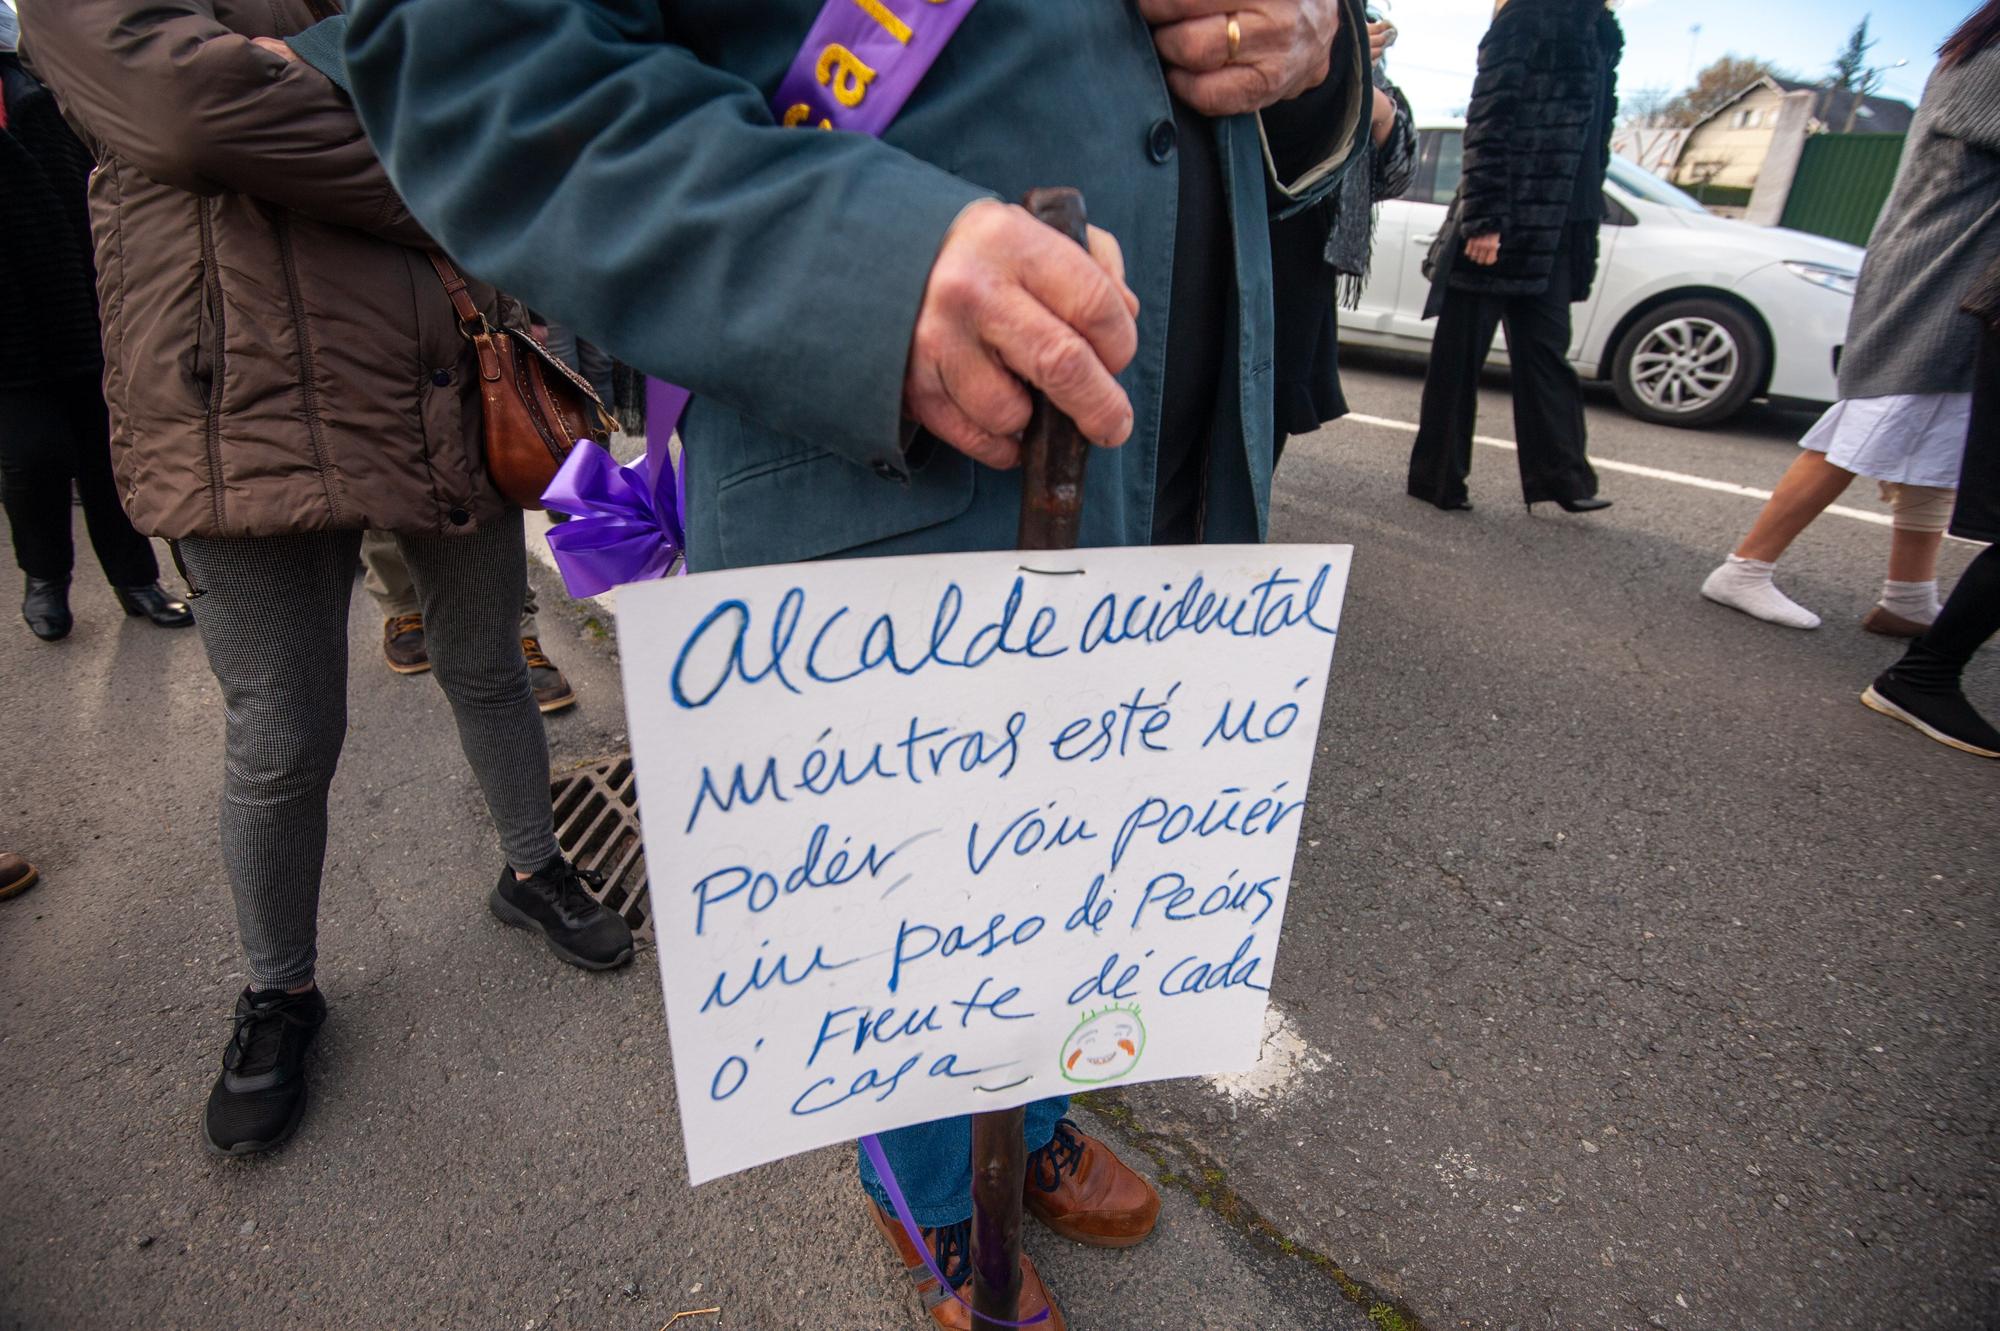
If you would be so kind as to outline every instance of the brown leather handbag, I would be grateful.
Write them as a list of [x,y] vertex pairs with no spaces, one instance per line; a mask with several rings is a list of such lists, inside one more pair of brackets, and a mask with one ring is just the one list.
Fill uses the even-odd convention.
[[521,508],[540,509],[542,495],[578,439],[607,443],[614,423],[591,385],[526,332],[492,325],[470,297],[465,280],[446,257],[434,251],[429,255],[458,316],[460,331],[476,349],[482,397],[486,464],[492,481],[503,496]]

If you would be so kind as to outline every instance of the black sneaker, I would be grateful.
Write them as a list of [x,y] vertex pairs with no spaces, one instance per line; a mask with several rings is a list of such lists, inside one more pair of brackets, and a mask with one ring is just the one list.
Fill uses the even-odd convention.
[[1937,742],[1982,758],[2000,759],[2000,733],[1979,714],[1959,688],[1924,688],[1897,678],[1892,670],[1881,674],[1861,696],[1862,703],[1873,710],[1904,722]]
[[233,1033],[223,1055],[223,1070],[208,1098],[203,1124],[204,1144],[212,1154],[236,1156],[271,1150],[291,1137],[301,1120],[308,1097],[303,1062],[326,1016],[326,1003],[317,988],[296,996],[282,991],[255,993],[246,988],[236,1002]]
[[623,918],[588,894],[585,884],[601,888],[604,880],[602,874],[576,868],[563,859],[527,879],[517,879],[512,868],[504,866],[489,900],[491,910],[503,923],[540,933],[555,954],[572,965],[591,970],[609,970],[626,964],[633,956],[633,935]]

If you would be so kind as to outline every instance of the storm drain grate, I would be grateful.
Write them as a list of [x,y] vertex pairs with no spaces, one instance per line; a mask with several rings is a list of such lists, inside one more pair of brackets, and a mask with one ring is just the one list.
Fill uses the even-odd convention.
[[583,767],[556,778],[551,785],[557,838],[566,857],[576,866],[604,873],[604,888],[590,893],[622,916],[640,941],[649,943],[654,939],[647,892],[648,878],[637,805],[637,791],[632,759],[627,755]]

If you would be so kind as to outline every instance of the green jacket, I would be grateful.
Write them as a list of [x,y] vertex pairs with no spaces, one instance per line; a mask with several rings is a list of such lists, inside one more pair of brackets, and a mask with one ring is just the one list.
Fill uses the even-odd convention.
[[[900,401],[908,346],[929,269],[945,231],[970,201],[1060,183],[1082,187],[1094,222],[1119,238],[1141,309],[1139,354],[1122,379],[1136,407],[1132,440],[1091,460],[1082,537],[1086,545],[1142,544],[1149,540],[1178,189],[1172,110],[1148,27],[1127,0],[982,0],[884,139],[775,126],[767,103],[821,8],[820,0],[360,0],[350,7],[347,65],[364,123],[411,209],[467,267],[647,372],[685,385],[697,395],[681,431],[688,451],[689,562],[696,570],[826,557],[1004,548],[1013,544],[1020,484],[920,435],[906,450]],[[1215,125],[1233,220],[1237,301],[1209,472],[1208,540],[1254,542],[1265,530],[1272,456],[1270,212],[1314,201],[1333,188],[1367,123],[1359,1],[1349,0],[1334,65],[1345,89],[1312,161],[1286,191],[1273,188],[1257,117],[1238,117]]]

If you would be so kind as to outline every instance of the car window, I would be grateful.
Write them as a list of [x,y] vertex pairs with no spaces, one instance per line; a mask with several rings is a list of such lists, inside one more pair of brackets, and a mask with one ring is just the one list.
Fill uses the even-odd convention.
[[1455,196],[1462,172],[1463,134],[1456,130],[1437,133],[1437,147],[1434,171],[1431,175],[1430,190],[1427,201],[1442,205],[1449,205]]
[[1706,212],[1705,207],[1691,196],[1664,180],[1625,158],[1614,155],[1609,163],[1608,180],[1613,187],[1641,200],[1685,211]]

